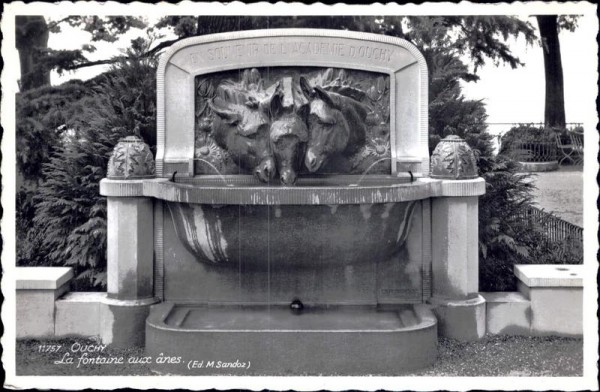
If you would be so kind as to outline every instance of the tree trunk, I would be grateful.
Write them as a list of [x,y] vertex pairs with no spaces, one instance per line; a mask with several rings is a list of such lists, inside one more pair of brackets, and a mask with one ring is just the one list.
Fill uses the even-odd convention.
[[50,70],[42,68],[41,63],[45,51],[48,47],[49,32],[47,24],[43,16],[16,16],[15,22],[16,28],[16,47],[19,53],[19,57],[21,70],[20,89],[21,92],[45,85],[50,84]]
[[544,60],[545,72],[545,107],[544,122],[546,127],[557,127],[564,128],[566,125],[565,115],[563,74],[558,33],[557,15],[544,15],[542,16],[536,16],[540,32]]

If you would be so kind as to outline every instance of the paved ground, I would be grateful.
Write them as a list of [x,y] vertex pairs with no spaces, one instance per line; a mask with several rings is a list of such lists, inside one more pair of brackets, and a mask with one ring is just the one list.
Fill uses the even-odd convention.
[[[463,343],[450,339],[440,338],[438,342],[438,353],[436,363],[429,368],[398,375],[405,376],[525,376],[529,377],[546,376],[583,376],[583,339],[552,337],[538,337],[487,335],[480,341]],[[80,364],[81,353],[72,354],[73,363],[64,363],[63,357],[73,343],[78,343],[82,346],[98,344],[94,340],[80,338],[41,340],[17,340],[16,351],[16,373],[21,376],[28,375],[84,376],[99,375],[153,375],[148,365],[137,363],[129,363],[129,358],[144,357],[143,349],[118,349],[108,346],[102,354],[92,353],[88,357],[124,357],[124,364]],[[40,344],[52,344],[61,345],[61,352],[56,353],[40,352],[39,348]],[[443,380],[439,387],[443,390]]]
[[537,188],[535,192],[535,197],[538,207],[542,208],[549,212],[553,212],[558,216],[566,221],[577,225],[583,227],[583,177],[582,166],[561,166],[558,171],[537,173],[534,180]]

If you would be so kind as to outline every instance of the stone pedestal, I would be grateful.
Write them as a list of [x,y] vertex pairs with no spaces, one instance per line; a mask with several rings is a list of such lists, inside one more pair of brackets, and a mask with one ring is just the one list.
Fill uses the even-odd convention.
[[438,318],[440,335],[464,341],[475,340],[484,336],[486,331],[486,322],[485,299],[478,294],[478,197],[485,192],[485,184],[477,175],[476,161],[470,147],[461,139],[453,135],[442,140],[432,154],[431,178],[442,179],[440,197],[432,199],[432,297],[430,301]]
[[130,136],[120,140],[113,151],[108,166],[108,178],[100,182],[100,193],[107,197],[107,273],[108,286],[107,296],[102,302],[100,309],[100,336],[103,342],[119,346],[143,346],[145,338],[145,322],[151,304],[155,303],[153,282],[154,259],[153,200],[143,196],[143,178],[154,178],[154,161],[149,148],[141,139],[135,136]]
[[463,341],[469,341],[476,340],[483,337],[486,332],[486,301],[481,295],[475,294],[469,298],[463,299],[447,299],[436,297],[431,298],[430,302],[434,307],[434,312],[438,320],[438,333],[443,336]]
[[434,312],[438,318],[440,335],[465,341],[480,339],[485,335],[485,300],[477,294],[478,290],[478,199],[475,195],[466,197],[441,197],[432,200],[432,238],[436,245],[432,247],[432,298],[430,302],[434,305]]
[[16,330],[17,338],[46,338],[55,334],[55,300],[69,290],[70,281],[74,274],[70,267],[21,267],[17,270],[16,287],[16,306],[17,318],[16,323],[18,327]]
[[[117,346],[142,346],[144,342],[145,320],[149,312],[149,306],[158,301],[154,298],[153,281],[153,202],[150,198],[126,196],[116,197],[120,189],[110,191],[112,180],[104,180],[104,191],[108,190],[107,221],[108,242],[107,247],[108,261],[107,272],[108,286],[107,295],[101,307],[100,318],[100,336],[103,342]],[[122,186],[124,181],[120,181],[118,185]]]
[[432,292],[433,296],[459,299],[466,298],[470,295],[478,292],[478,196],[469,197],[443,197],[432,199],[432,239],[435,243],[432,247],[432,263],[433,283]]
[[151,305],[159,301],[154,298],[150,298],[137,300],[118,300],[107,298],[101,305],[100,319],[101,323],[100,336],[103,343],[112,345],[118,347],[142,347],[145,343],[145,336],[146,320],[149,314]]
[[435,306],[434,311],[439,320],[440,326],[439,330],[441,335],[466,341],[481,338],[485,333],[485,299],[478,295],[478,196],[464,196],[462,197],[440,197],[432,200],[432,240],[436,242],[432,249],[432,298],[430,302]]
[[108,197],[107,216],[108,225],[107,230],[108,286],[107,290],[109,298],[124,300],[132,300],[153,297],[153,203],[151,199],[142,197]]

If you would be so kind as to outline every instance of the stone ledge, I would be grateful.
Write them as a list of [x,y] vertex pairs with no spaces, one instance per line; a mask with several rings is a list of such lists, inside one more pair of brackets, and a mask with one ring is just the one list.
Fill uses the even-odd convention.
[[456,197],[463,196],[479,196],[485,194],[485,186],[486,184],[484,178],[478,178],[470,180],[442,180],[440,186],[441,187],[440,191],[439,196],[452,196]]
[[16,270],[16,290],[54,290],[59,288],[70,281],[75,276],[71,267],[18,267]]
[[529,299],[525,297],[522,293],[518,292],[480,292],[479,294],[485,299],[487,304],[504,303],[529,303]]
[[103,301],[107,296],[107,292],[69,292],[55,302],[58,304],[61,303],[90,303],[95,302],[99,303]]
[[412,183],[400,178],[398,183],[365,184],[360,186],[331,183],[324,186],[278,187],[266,187],[261,184],[237,187],[228,184],[198,183],[195,177],[191,177],[185,181],[174,183],[165,178],[122,180],[102,179],[100,183],[100,192],[102,196],[117,197],[151,197],[167,201],[210,204],[270,204],[275,202],[279,204],[363,204],[397,202],[438,197],[465,197],[485,195],[486,184],[483,178],[464,180],[441,180],[424,177]]
[[515,265],[514,270],[515,276],[528,287],[583,287],[583,265],[552,265],[547,264],[543,265]]
[[110,295],[106,295],[106,296],[102,298],[102,303],[113,306],[128,307],[148,306],[160,302],[160,298],[153,297],[138,299],[121,299],[111,298]]
[[486,188],[485,180],[481,177],[473,179],[455,180],[443,180],[426,177],[420,179],[421,182],[430,184],[432,188],[430,197],[460,197],[479,196],[485,194]]
[[100,182],[100,193],[102,196],[123,197],[133,197],[144,196],[144,179],[117,180],[104,178]]

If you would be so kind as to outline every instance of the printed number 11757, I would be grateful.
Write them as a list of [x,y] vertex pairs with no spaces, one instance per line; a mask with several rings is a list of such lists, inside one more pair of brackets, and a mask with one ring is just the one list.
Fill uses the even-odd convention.
[[51,353],[55,353],[59,352],[62,346],[63,345],[38,345],[38,352]]

